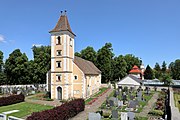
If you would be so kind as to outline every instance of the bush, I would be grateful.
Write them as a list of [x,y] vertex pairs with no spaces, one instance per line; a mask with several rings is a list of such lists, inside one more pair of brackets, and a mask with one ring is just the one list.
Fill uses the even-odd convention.
[[46,110],[41,112],[36,112],[34,113],[25,120],[68,120],[68,119],[73,117],[79,113],[79,112],[84,111],[85,105],[85,103],[83,99],[76,99],[74,100],[73,100],[69,102],[67,102],[65,103],[60,106],[54,108],[50,110]]
[[18,94],[20,95],[13,95],[6,97],[1,97],[0,100],[0,106],[4,106],[13,104],[23,102],[25,98],[26,97],[22,94]]
[[165,113],[161,110],[153,110],[151,111],[147,114],[151,114],[157,116],[161,116]]

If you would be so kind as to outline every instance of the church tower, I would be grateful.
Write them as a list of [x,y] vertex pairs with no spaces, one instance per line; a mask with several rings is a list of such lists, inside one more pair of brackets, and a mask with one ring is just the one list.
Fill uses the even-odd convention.
[[72,31],[66,14],[66,11],[62,12],[61,11],[61,15],[55,27],[50,31],[51,37],[51,69],[50,73],[51,83],[51,99],[59,99],[59,100],[71,98],[73,90],[72,80],[73,76],[73,69],[74,49],[74,41],[75,35]]

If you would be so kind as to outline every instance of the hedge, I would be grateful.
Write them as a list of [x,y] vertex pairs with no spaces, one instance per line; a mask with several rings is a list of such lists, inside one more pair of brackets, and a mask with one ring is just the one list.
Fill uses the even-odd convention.
[[4,106],[13,104],[23,102],[25,98],[26,97],[22,94],[18,94],[20,95],[13,95],[6,97],[1,97],[0,100],[0,106]]
[[83,99],[76,99],[74,100],[73,100],[69,102],[67,102],[63,104],[62,105],[49,110],[44,110],[46,111],[32,113],[32,115],[26,118],[28,119],[25,120],[68,120],[68,119],[73,117],[77,115],[79,112],[84,111],[85,105],[85,103]]

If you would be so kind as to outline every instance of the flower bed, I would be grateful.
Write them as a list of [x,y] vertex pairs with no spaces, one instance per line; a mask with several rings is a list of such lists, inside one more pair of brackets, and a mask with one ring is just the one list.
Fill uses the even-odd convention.
[[67,102],[63,104],[62,105],[49,110],[47,110],[40,112],[36,112],[32,114],[32,115],[27,118],[27,120],[68,120],[68,119],[73,117],[79,113],[79,112],[84,111],[85,105],[84,100],[82,99],[76,99],[74,100],[73,100],[69,102]]
[[22,94],[18,94],[20,95],[13,95],[6,97],[1,97],[0,100],[0,106],[4,106],[13,104],[23,102],[25,98],[26,97]]

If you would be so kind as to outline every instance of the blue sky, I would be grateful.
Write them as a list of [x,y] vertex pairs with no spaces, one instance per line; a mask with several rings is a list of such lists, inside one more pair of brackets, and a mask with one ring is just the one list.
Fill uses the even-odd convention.
[[9,55],[14,49],[18,48],[27,55],[30,60],[33,57],[31,49],[33,44],[50,45],[50,34],[48,33],[55,25],[59,18],[61,10],[67,10],[68,17],[72,30],[77,36],[75,40],[75,51],[80,51],[88,46],[92,46],[97,50],[103,46],[107,42],[111,42],[113,46],[113,52],[117,55],[133,54],[142,59],[145,65],[150,64],[152,68],[156,62],[161,64],[165,60],[168,64],[173,61],[180,58],[180,6],[180,0],[88,0],[31,0],[27,1],[23,0],[0,0],[0,50],[3,51],[5,59],[7,59]]

